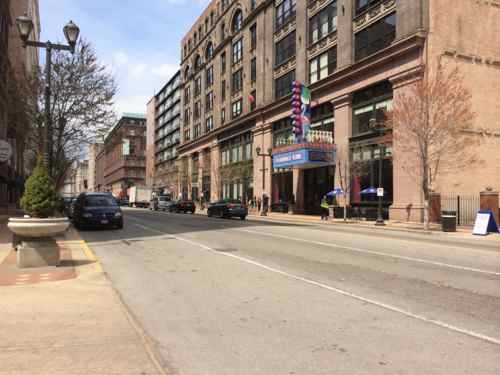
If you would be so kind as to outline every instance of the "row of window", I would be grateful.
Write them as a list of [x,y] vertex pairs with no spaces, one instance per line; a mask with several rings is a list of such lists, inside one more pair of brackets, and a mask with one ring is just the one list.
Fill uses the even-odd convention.
[[222,166],[224,166],[235,163],[252,160],[253,156],[253,144],[252,137],[251,133],[245,133],[245,134],[235,137],[230,140],[226,141],[221,144],[221,162]]
[[157,143],[156,147],[158,148],[156,149],[161,149],[172,145],[178,143],[180,140],[180,131],[176,131],[176,132],[170,135],[163,140]]
[[180,102],[178,102],[172,107],[167,111],[164,113],[157,119],[156,126],[158,128],[162,126],[168,122],[173,118],[179,114],[181,105]]
[[174,130],[179,128],[181,124],[180,117],[177,117],[171,122],[165,126],[159,129],[156,136],[158,138],[156,139],[161,139],[164,135],[168,134]]
[[157,111],[159,113],[163,112],[168,108],[172,106],[172,104],[180,100],[180,91],[178,90],[162,104],[163,105],[158,106]]
[[157,154],[156,157],[156,163],[160,163],[167,160],[174,158],[176,158],[178,154],[178,151],[177,146],[175,146],[173,147],[168,149],[164,151]]

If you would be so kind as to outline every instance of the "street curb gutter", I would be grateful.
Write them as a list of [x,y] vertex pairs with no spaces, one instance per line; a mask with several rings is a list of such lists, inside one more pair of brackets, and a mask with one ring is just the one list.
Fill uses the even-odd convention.
[[88,245],[86,241],[82,239],[78,232],[74,232],[79,239],[82,250],[88,259],[95,262],[97,271],[102,274],[105,278],[127,319],[136,333],[137,333],[141,340],[149,358],[160,375],[171,375],[175,372],[167,372],[161,362],[161,357],[155,348],[153,340],[148,335],[125,303],[120,293],[113,285],[108,275],[104,270],[101,263],[93,251]]

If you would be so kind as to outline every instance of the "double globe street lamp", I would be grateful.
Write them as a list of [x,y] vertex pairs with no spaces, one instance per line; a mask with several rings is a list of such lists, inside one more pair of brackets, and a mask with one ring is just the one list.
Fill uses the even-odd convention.
[[23,43],[23,47],[31,46],[37,48],[44,48],[46,51],[46,68],[45,101],[45,132],[43,145],[44,161],[50,175],[52,169],[51,160],[52,144],[50,140],[52,136],[50,101],[51,97],[51,58],[52,50],[64,50],[74,53],[76,44],[80,31],[79,27],[71,21],[63,27],[63,32],[69,45],[54,44],[49,41],[43,42],[29,40],[30,35],[34,27],[33,20],[26,15],[16,18],[16,23],[20,37]]

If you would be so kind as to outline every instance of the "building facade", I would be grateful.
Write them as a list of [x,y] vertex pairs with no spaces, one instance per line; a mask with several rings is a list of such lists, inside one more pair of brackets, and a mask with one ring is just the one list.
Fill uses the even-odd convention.
[[30,146],[27,142],[27,135],[29,131],[30,124],[26,116],[20,116],[15,113],[16,100],[13,93],[19,93],[20,88],[28,88],[27,83],[37,71],[39,62],[37,49],[32,47],[23,48],[14,20],[25,13],[33,19],[34,27],[31,37],[32,40],[39,40],[40,32],[40,24],[38,0],[3,0],[0,5],[0,212],[18,206],[27,173],[25,159]]
[[128,187],[137,185],[144,186],[146,182],[146,116],[138,114],[123,114],[118,123],[114,126],[106,137],[104,141],[105,160],[104,167],[104,180],[105,190],[112,192],[115,196],[120,197],[126,196]]
[[[452,7],[444,0],[313,0],[307,1],[285,0],[223,0],[211,2],[181,42],[183,105],[182,143],[179,149],[180,190],[196,200],[207,190],[212,200],[222,197],[243,198],[269,196],[273,202],[286,201],[293,203],[297,212],[316,213],[323,195],[339,185],[340,176],[332,160],[323,160],[321,153],[334,147],[337,159],[342,156],[361,167],[352,177],[352,187],[347,197],[351,205],[362,209],[375,207],[375,197],[360,193],[366,188],[378,185],[379,156],[382,160],[384,207],[393,219],[422,220],[422,197],[418,183],[407,173],[389,144],[380,156],[379,144],[380,134],[374,131],[372,124],[383,122],[387,111],[410,84],[422,78],[426,68],[430,70],[439,63],[459,67],[465,74],[466,84],[472,92],[477,125],[488,128],[490,141],[480,149],[486,161],[479,172],[476,168],[437,180],[435,189],[442,192],[464,192],[476,195],[487,186],[500,189],[499,155],[497,151],[500,144],[500,107],[494,104],[499,99],[500,76],[498,72],[500,57],[498,52],[500,24],[496,21],[499,10],[496,2],[463,1],[469,5]],[[311,137],[299,146],[292,145],[291,88],[294,79],[307,85],[312,95]],[[279,164],[277,156],[291,157],[295,151],[321,159],[322,164],[309,159],[292,165]],[[392,138],[393,146],[398,142],[397,136]]]
[[81,193],[89,191],[89,161],[85,160],[77,163],[75,174],[75,195],[79,195]]
[[100,151],[96,154],[95,161],[95,174],[94,191],[99,192],[103,192],[107,191],[105,183],[105,171],[106,155],[106,151],[103,144],[103,146]]
[[147,169],[146,173],[148,185],[152,187],[159,194],[169,194],[175,197],[179,196],[179,176],[177,158],[181,135],[181,79],[180,72],[177,72],[153,98],[148,102],[147,117]]

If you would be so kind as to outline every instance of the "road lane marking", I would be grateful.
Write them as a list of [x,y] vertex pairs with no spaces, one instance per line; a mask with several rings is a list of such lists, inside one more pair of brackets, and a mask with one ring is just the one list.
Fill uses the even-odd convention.
[[[175,239],[203,249],[215,254],[232,258],[289,278],[322,288],[353,299],[384,309],[401,314],[407,317],[440,327],[458,333],[500,346],[500,339],[486,335],[463,328],[435,319],[429,318],[420,314],[416,314],[388,304],[354,294],[350,292],[330,286],[326,284],[293,274],[238,255],[231,253],[217,251],[210,247],[197,242],[170,234]],[[145,230],[160,234],[169,234],[166,232],[162,231],[136,223],[134,225]]]
[[233,229],[236,231],[246,232],[247,233],[283,239],[312,244],[328,247],[349,250],[349,251],[368,254],[387,257],[419,263],[443,267],[460,270],[496,276],[500,276],[500,272],[492,271],[457,265],[435,261],[418,258],[410,257],[388,253],[364,249],[341,245],[318,241],[310,240],[299,238],[276,234],[246,229]]

